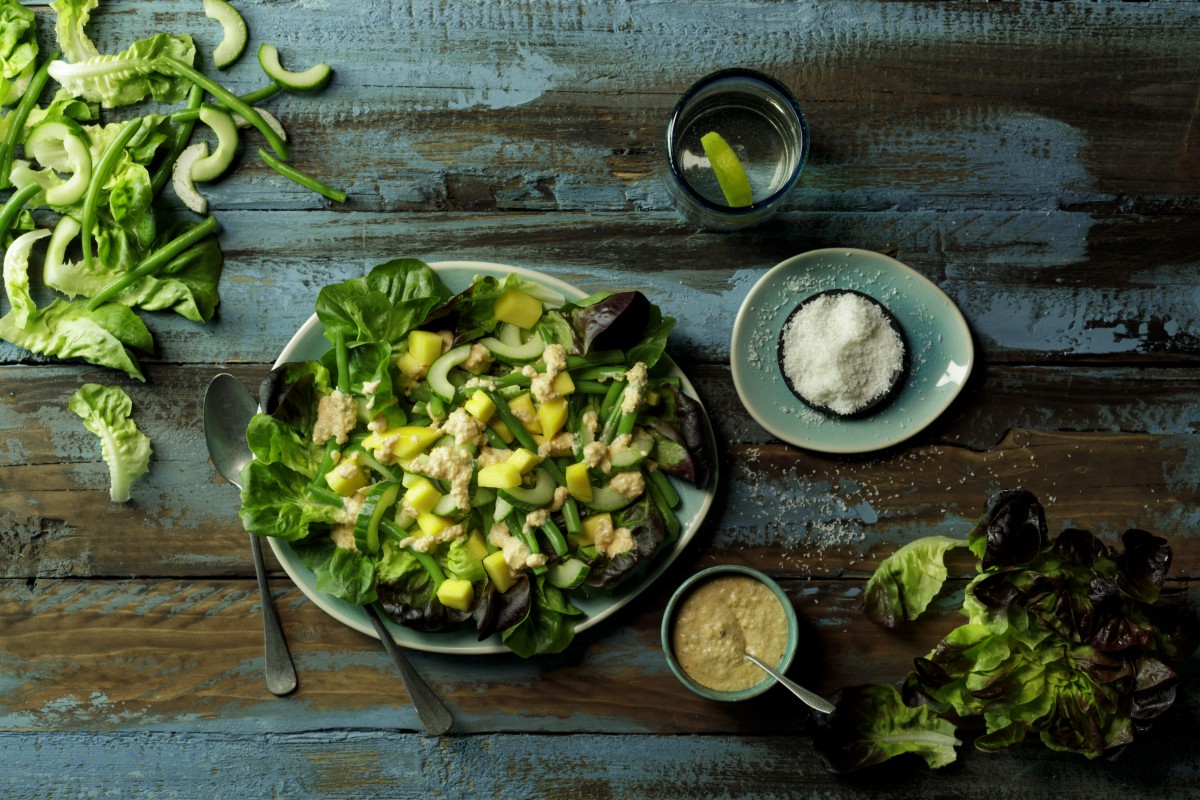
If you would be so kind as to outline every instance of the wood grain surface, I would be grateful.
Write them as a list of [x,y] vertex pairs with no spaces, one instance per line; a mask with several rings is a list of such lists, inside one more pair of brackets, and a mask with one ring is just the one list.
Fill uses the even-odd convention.
[[[700,700],[672,676],[661,654],[659,621],[672,589],[699,568],[729,562],[757,567],[780,580],[802,619],[802,647],[790,676],[824,693],[861,682],[898,681],[954,624],[968,562],[951,563],[956,587],[911,633],[889,633],[867,621],[859,607],[864,582],[881,559],[919,535],[965,535],[993,491],[1024,485],[1046,503],[1051,531],[1081,526],[1112,542],[1133,526],[1167,537],[1175,550],[1168,590],[1200,602],[1200,63],[1200,5],[1190,1],[953,3],[874,0],[657,2],[232,0],[250,25],[251,44],[274,42],[290,67],[326,59],[336,78],[320,95],[278,95],[263,104],[286,125],[297,166],[350,193],[341,206],[293,185],[258,162],[246,145],[231,175],[202,189],[220,223],[225,264],[218,315],[205,326],[163,312],[143,315],[157,342],[141,383],[99,368],[38,357],[0,341],[0,767],[0,797],[706,798],[1192,798],[1200,795],[1200,656],[1186,663],[1177,714],[1117,764],[1052,753],[1032,744],[996,755],[963,749],[958,763],[938,772],[904,760],[851,776],[832,776],[817,762],[805,708],[780,689],[739,705]],[[424,737],[396,672],[378,642],[339,624],[306,599],[268,553],[272,589],[300,675],[296,694],[275,699],[263,684],[261,610],[235,490],[216,474],[205,453],[200,413],[204,386],[223,370],[253,387],[312,309],[317,290],[396,256],[509,263],[541,270],[586,289],[640,288],[678,321],[668,349],[695,384],[715,426],[722,471],[716,503],[691,547],[637,603],[579,637],[563,655],[534,659],[411,654],[456,717],[452,736]],[[759,277],[787,257],[826,246],[886,252],[929,278],[957,304],[971,328],[979,360],[962,396],[930,427],[890,450],[856,456],[821,455],[774,440],[743,408],[730,375],[730,333],[741,302]],[[781,213],[754,229],[727,234],[697,229],[676,215],[662,182],[664,123],[680,93],[707,71],[740,65],[769,72],[796,91],[812,129],[811,160]],[[124,387],[155,453],[129,504],[112,504],[98,442],[66,407],[71,392],[87,381]],[[111,0],[95,10],[88,30],[103,53],[159,30],[192,33],[205,71],[221,32],[196,0]],[[220,78],[241,93],[267,82],[250,53]],[[34,3],[44,52],[52,48],[54,11]],[[183,213],[169,189],[161,202]]]

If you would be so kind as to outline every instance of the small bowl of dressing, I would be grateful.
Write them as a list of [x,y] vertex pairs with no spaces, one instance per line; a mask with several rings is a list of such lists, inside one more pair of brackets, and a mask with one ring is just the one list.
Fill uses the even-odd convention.
[[743,656],[747,651],[785,674],[797,650],[798,622],[792,603],[777,583],[759,571],[747,567],[724,565],[702,570],[683,582],[671,598],[664,613],[661,629],[662,646],[669,667],[679,680],[693,692],[708,699],[731,702],[752,698],[771,688],[777,681]]

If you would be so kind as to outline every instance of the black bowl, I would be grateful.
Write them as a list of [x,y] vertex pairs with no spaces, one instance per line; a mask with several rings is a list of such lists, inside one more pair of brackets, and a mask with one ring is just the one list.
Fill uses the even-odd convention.
[[[781,328],[776,350],[778,366],[786,384],[794,396],[810,408],[827,416],[845,419],[861,418],[874,414],[886,406],[894,399],[908,374],[910,366],[910,348],[903,328],[893,313],[882,303],[864,292],[851,289],[830,289],[813,294],[802,301],[788,316]],[[902,346],[902,360],[900,369],[896,371],[888,387],[867,404],[851,412],[840,412],[806,397],[798,391],[784,367],[784,335],[796,314],[809,304],[819,298],[845,294],[858,295],[880,310],[888,324],[899,335]]]

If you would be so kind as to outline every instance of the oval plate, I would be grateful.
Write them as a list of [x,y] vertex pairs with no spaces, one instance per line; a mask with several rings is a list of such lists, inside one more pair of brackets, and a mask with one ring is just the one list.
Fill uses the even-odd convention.
[[[924,429],[949,406],[965,385],[974,363],[974,348],[970,331],[958,308],[935,284],[899,261],[877,253],[857,249],[831,248],[807,252],[789,259],[769,270],[751,289],[740,308],[734,324],[731,347],[732,375],[737,393],[750,415],[767,431],[782,440],[815,451],[846,454],[874,451],[898,444]],[[908,374],[887,406],[870,416],[848,419],[826,416],[808,407],[790,392],[778,362],[777,346],[780,333],[793,308],[813,294],[833,289],[857,290],[874,298],[890,310],[904,330],[910,357]]]
[[[677,513],[682,530],[671,551],[659,555],[643,575],[611,592],[571,593],[570,600],[586,614],[575,630],[582,632],[598,624],[629,603],[664,572],[695,535],[713,501],[717,479],[716,459],[707,487],[702,489],[680,481],[672,481],[682,501]],[[287,541],[270,538],[269,543],[285,571],[306,596],[335,619],[369,636],[378,636],[363,608],[318,591],[314,573],[305,566]],[[431,652],[475,655],[512,652],[501,641],[498,634],[480,643],[470,627],[439,633],[423,633],[400,626],[380,614],[397,643],[404,647]],[[585,297],[586,293],[558,279],[528,269],[486,262],[455,261],[430,264],[453,293],[467,288],[475,275],[484,274],[502,278],[514,272],[559,292],[570,300]],[[285,347],[274,366],[288,362],[317,359],[330,348],[321,324],[314,313],[300,328]],[[661,362],[671,374],[679,377],[684,391],[699,400],[693,386],[668,356],[664,355]],[[706,431],[711,452],[716,453],[715,441],[709,424]]]

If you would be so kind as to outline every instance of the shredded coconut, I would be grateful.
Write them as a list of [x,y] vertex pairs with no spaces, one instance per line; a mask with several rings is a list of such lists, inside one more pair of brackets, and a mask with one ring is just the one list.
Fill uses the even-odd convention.
[[811,405],[845,415],[860,411],[879,399],[893,386],[903,368],[904,343],[877,302],[858,294],[843,292],[820,295],[801,305],[784,327],[780,341],[780,363],[795,392]]

